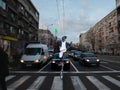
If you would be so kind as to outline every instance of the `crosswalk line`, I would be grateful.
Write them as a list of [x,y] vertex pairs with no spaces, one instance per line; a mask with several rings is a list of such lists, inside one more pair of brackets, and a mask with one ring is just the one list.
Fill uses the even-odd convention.
[[6,81],[7,81],[15,77],[15,75],[9,75],[11,76],[7,76],[5,80]]
[[52,90],[63,90],[63,80],[61,80],[59,76],[55,76],[57,77],[54,77],[53,83],[51,89]]
[[12,84],[8,86],[8,90],[14,90],[24,82],[29,78],[31,77],[29,76],[24,76],[22,77],[18,80]]
[[101,76],[104,78],[114,84],[118,86],[119,88],[120,86],[120,81],[117,80],[109,76]]
[[86,76],[90,82],[91,82],[100,90],[110,90],[110,88],[109,88],[101,82],[96,78],[93,76]]
[[75,90],[87,90],[83,83],[82,82],[79,78],[78,76],[71,76],[71,79]]
[[33,83],[27,90],[38,90],[40,86],[41,86],[44,81],[46,77],[47,76],[39,76]]

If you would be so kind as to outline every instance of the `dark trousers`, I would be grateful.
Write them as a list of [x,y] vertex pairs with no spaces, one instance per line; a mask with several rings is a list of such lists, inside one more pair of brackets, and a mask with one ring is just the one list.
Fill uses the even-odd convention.
[[7,90],[6,84],[5,77],[1,76],[3,77],[0,76],[0,90]]

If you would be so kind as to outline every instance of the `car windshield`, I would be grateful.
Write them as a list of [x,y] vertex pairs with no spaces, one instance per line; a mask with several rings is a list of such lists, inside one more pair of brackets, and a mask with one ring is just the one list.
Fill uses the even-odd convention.
[[25,53],[27,55],[36,55],[41,53],[41,48],[26,48]]
[[[58,53],[54,55],[54,59],[59,58],[59,53]],[[64,60],[66,58],[68,58],[68,55],[63,55]]]
[[85,57],[95,57],[95,55],[93,54],[84,54]]

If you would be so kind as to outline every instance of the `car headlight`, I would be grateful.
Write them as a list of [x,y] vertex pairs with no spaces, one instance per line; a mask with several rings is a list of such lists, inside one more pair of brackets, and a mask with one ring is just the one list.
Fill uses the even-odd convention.
[[86,61],[89,62],[91,60],[87,59]]
[[99,62],[101,60],[97,59],[96,61]]
[[39,61],[38,59],[33,62],[37,63],[39,62]]
[[66,61],[66,63],[71,63],[68,61]]
[[24,60],[20,60],[21,63],[24,63]]
[[52,63],[55,63],[55,61],[52,61]]
[[47,56],[42,57],[44,58],[45,61],[47,58]]

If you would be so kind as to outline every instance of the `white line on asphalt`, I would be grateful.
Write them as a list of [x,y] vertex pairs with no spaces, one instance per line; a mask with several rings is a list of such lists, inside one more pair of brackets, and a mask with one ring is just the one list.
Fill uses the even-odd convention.
[[110,90],[110,88],[109,88],[101,82],[96,78],[93,76],[86,76],[90,82],[91,82],[100,90]]
[[[69,73],[70,74],[71,73],[80,74],[84,73],[82,74],[87,73],[120,73],[120,71],[82,71],[78,72],[74,71],[68,72],[70,71],[66,72],[68,71],[64,71],[64,73]],[[44,74],[49,73],[54,74],[55,73],[56,74],[61,72],[58,71],[54,71],[56,72],[52,71],[44,71],[38,72],[30,71],[32,72],[22,71],[11,71],[11,73],[39,73]]]
[[120,81],[117,80],[109,76],[101,76],[104,78],[114,84],[118,86],[119,88],[120,86]]
[[78,76],[71,76],[71,79],[75,90],[87,90],[83,83],[82,82],[79,78]]
[[6,81],[7,81],[15,77],[15,75],[9,75],[11,76],[7,76],[5,80]]
[[108,64],[110,62],[104,61],[99,62],[102,64]]
[[71,64],[76,71],[76,72],[80,72],[78,70],[72,62],[70,61]]
[[120,63],[120,61],[116,61],[112,60],[114,61],[102,59],[104,61],[115,63]]
[[33,83],[27,90],[38,90],[40,86],[41,86],[44,81],[46,77],[47,76],[39,76]]
[[24,76],[22,77],[18,80],[12,84],[8,86],[8,89],[6,90],[14,90],[22,84],[29,78],[31,77],[29,76]]
[[103,65],[99,65],[101,66],[108,69],[114,71],[118,71],[116,70]]
[[54,77],[53,83],[51,89],[52,90],[63,90],[63,80],[61,80],[59,76],[55,76],[57,77]]
[[39,70],[38,72],[40,72],[50,64],[50,61],[49,63]]

